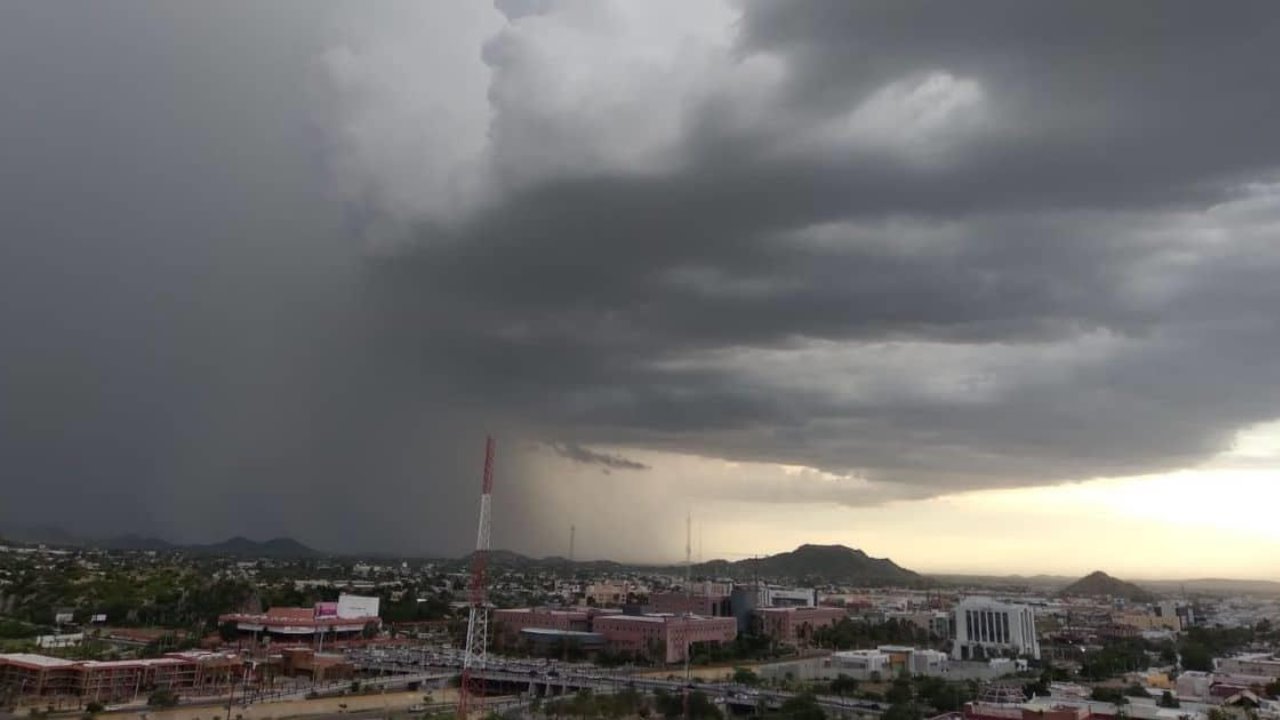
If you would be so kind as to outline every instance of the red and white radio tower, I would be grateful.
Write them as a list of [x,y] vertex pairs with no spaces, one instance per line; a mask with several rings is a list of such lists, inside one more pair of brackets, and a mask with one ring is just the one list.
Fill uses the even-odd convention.
[[460,720],[466,720],[472,710],[482,710],[485,685],[483,672],[487,664],[488,627],[487,572],[488,553],[490,548],[490,505],[493,482],[493,467],[495,452],[495,440],[487,436],[476,548],[472,560],[469,594],[470,613],[457,712]]

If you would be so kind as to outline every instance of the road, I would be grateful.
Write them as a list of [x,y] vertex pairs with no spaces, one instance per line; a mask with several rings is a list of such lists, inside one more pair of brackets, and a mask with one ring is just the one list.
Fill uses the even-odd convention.
[[[774,708],[799,693],[789,691],[761,688],[726,682],[698,682],[637,676],[640,667],[603,668],[589,664],[498,657],[492,657],[482,675],[489,681],[565,690],[589,689],[597,693],[611,693],[627,688],[650,692],[657,690],[681,692],[688,688],[700,691],[721,702],[742,705],[755,705],[762,702]],[[399,684],[415,681],[410,679],[452,677],[461,669],[461,653],[454,651],[371,650],[361,649],[348,652],[348,657],[366,672],[384,673],[383,677],[362,681]],[[823,709],[877,716],[887,710],[887,705],[874,701],[819,694],[816,699]]]

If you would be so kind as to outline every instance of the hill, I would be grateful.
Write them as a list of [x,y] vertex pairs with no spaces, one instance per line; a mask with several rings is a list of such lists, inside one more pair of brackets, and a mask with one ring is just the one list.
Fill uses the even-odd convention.
[[1062,589],[1060,595],[1071,596],[1118,597],[1137,602],[1147,602],[1155,599],[1153,594],[1137,585],[1114,578],[1101,571],[1096,571]]
[[321,556],[318,551],[291,538],[280,537],[258,542],[241,536],[237,536],[215,544],[186,546],[181,548],[195,554],[284,559],[297,559]]
[[694,570],[709,575],[725,575],[733,577],[746,577],[757,576],[770,578],[868,585],[918,584],[924,581],[923,576],[899,566],[888,558],[872,558],[861,550],[841,545],[823,545],[805,544],[791,551],[760,558],[734,562],[716,561],[695,566]]
[[45,545],[53,547],[88,548],[117,551],[183,552],[195,555],[216,555],[286,559],[298,559],[322,556],[320,552],[292,538],[276,538],[261,542],[238,536],[220,542],[208,544],[176,544],[160,538],[130,534],[104,538],[83,537],[54,526],[11,527],[5,536],[10,540],[31,545]]
[[[805,544],[792,551],[764,557],[733,562],[719,559],[693,565],[689,570],[698,577],[732,578],[743,580],[754,578],[876,586],[891,585],[918,585],[928,582],[925,578],[886,559],[869,557],[863,551],[840,545],[815,545]],[[682,575],[686,570],[684,565],[657,566],[621,563],[607,560],[571,561],[562,557],[531,558],[509,550],[495,549],[489,552],[489,566],[514,570],[545,570],[587,572],[651,571]],[[460,568],[470,562],[471,554],[454,561]]]

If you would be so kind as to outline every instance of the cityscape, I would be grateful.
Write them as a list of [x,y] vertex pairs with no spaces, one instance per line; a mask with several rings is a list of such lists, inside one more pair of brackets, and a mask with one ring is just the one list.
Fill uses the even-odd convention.
[[0,720],[1280,720],[1280,58],[1280,1],[1254,0],[0,0]]
[[[735,563],[713,562],[653,566],[526,556],[484,548],[458,559],[332,557],[285,538],[262,543],[239,538],[220,549],[146,549],[156,541],[134,536],[95,546],[6,541],[0,547],[1,704],[35,714],[134,714],[153,718],[360,714],[454,717],[459,708],[508,716],[743,716],[987,720],[1146,718],[1150,720],[1256,719],[1280,716],[1280,583],[1201,581],[1148,588],[1097,572],[1064,585],[1061,578],[938,578],[922,575],[847,547],[806,545],[787,553]],[[476,612],[488,622],[483,647],[475,647]],[[472,593],[478,576],[485,585],[481,600]]]

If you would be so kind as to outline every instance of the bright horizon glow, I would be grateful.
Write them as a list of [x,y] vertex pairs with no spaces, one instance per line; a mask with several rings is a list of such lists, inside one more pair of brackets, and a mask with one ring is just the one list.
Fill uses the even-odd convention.
[[[679,562],[683,560],[683,515],[691,510],[695,525],[695,560],[733,559],[788,551],[803,543],[847,545],[925,574],[1048,575],[1079,576],[1098,569],[1125,580],[1226,578],[1280,580],[1280,527],[1266,511],[1280,504],[1280,422],[1242,430],[1232,448],[1199,468],[1143,476],[1097,479],[1063,485],[984,490],[864,506],[839,505],[839,492],[858,492],[861,482],[791,465],[735,462],[621,448],[615,450],[651,465],[645,496],[626,499],[626,518],[604,511],[593,517],[577,518],[579,558],[596,557],[635,562]],[[635,476],[617,472],[603,480],[598,468],[557,462],[554,487],[612,508]],[[610,544],[642,520],[651,522],[644,543]],[[699,477],[699,486],[712,488],[710,496],[689,497],[685,478]]]

